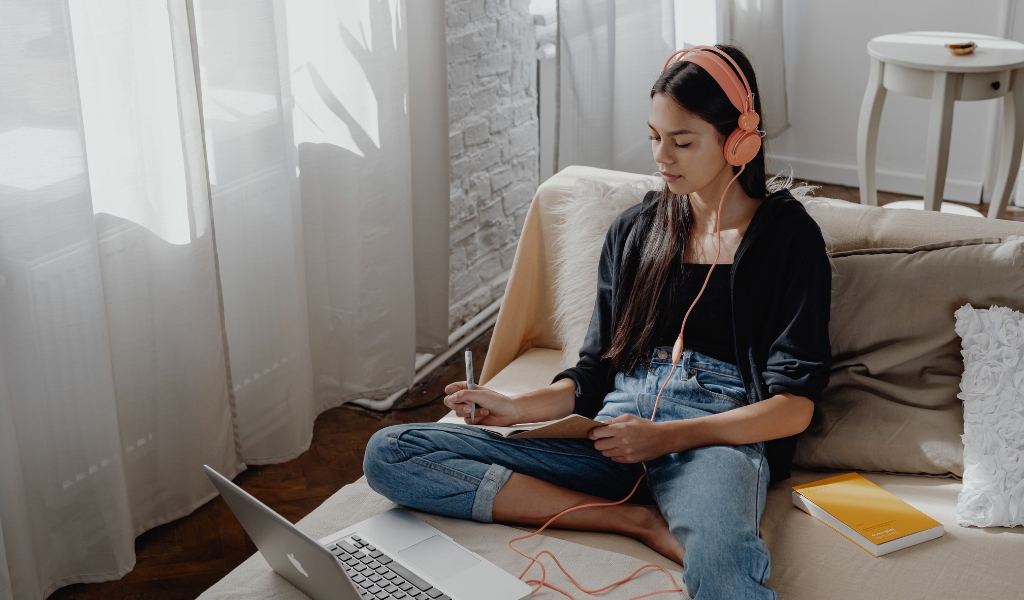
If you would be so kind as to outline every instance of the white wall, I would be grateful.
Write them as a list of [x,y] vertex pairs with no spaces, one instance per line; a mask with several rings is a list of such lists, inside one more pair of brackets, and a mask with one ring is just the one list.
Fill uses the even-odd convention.
[[[856,137],[859,113],[870,65],[865,45],[871,38],[888,33],[922,30],[954,31],[1022,37],[1024,25],[1012,22],[1024,20],[1024,9],[1013,11],[1016,0],[784,0],[785,44],[790,127],[768,144],[773,170],[782,171],[791,167],[797,178],[857,186]],[[888,93],[883,111],[878,148],[878,189],[922,195],[929,101]],[[1003,101],[956,102],[945,198],[978,203],[988,170],[997,103]]]

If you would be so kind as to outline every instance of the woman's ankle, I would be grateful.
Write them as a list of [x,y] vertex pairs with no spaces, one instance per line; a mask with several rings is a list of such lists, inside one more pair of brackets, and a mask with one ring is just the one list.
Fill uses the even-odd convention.
[[621,512],[614,517],[615,532],[634,538],[642,538],[652,527],[656,526],[661,515],[656,506],[649,505],[628,504],[620,506]]

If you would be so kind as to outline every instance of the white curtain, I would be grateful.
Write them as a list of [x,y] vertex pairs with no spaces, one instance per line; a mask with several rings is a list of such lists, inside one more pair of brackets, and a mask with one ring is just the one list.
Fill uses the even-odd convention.
[[650,105],[650,91],[669,55],[679,47],[724,41],[740,45],[751,59],[756,71],[770,137],[788,126],[783,62],[782,0],[558,0],[558,91],[556,127],[556,171],[571,165],[583,165],[648,174],[656,172],[646,126]]
[[[381,397],[410,384],[418,335],[413,251],[405,4],[399,0],[165,0],[6,0],[0,4],[0,599],[42,598],[67,583],[116,579],[133,567],[135,535],[188,513],[214,495],[202,464],[234,477],[248,463],[278,462],[295,457],[309,446],[315,414],[349,400]],[[435,244],[447,278],[447,238]]]
[[741,47],[750,59],[757,76],[767,136],[770,140],[789,127],[786,88],[786,77],[784,65],[783,0],[719,0],[719,38]]
[[558,0],[558,92],[556,126],[556,171],[571,165],[582,165],[648,174],[656,171],[646,126],[650,105],[650,89],[660,73],[661,67],[675,45],[673,0]]

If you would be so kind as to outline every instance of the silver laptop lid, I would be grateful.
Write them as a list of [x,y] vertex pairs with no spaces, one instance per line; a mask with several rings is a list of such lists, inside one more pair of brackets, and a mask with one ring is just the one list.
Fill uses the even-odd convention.
[[345,600],[360,600],[360,595],[333,554],[323,546],[302,532],[281,516],[211,468],[204,465],[205,471],[268,563],[275,571],[314,600],[338,599]]

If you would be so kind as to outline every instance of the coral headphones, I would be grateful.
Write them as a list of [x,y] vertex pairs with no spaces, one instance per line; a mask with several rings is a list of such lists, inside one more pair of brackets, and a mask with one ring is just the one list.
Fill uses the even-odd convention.
[[697,46],[677,51],[669,57],[664,66],[662,72],[666,70],[672,62],[691,62],[698,65],[714,78],[732,103],[741,113],[738,120],[738,126],[728,137],[725,143],[724,152],[726,161],[733,166],[745,165],[755,158],[761,147],[761,136],[757,128],[760,122],[760,117],[754,109],[754,96],[742,70],[731,56],[719,49],[711,46]]

